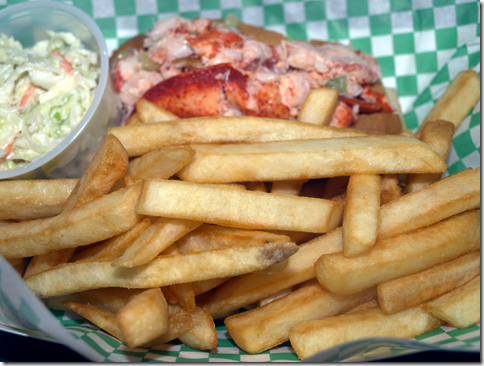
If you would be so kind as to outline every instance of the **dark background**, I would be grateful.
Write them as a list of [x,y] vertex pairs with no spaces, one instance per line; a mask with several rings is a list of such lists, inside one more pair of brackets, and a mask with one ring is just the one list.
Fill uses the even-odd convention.
[[[88,362],[88,360],[70,349],[62,345],[50,342],[0,331],[0,362]],[[479,352],[454,352],[446,351],[442,352],[430,351],[426,351],[413,354],[388,358],[371,362],[456,362],[454,363],[471,362],[480,363],[481,359]]]

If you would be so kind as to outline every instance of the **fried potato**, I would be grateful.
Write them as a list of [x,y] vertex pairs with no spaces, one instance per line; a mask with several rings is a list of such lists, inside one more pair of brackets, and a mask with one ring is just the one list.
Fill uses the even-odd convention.
[[255,245],[261,245],[269,243],[286,243],[292,240],[286,235],[280,235],[262,231],[249,230],[233,228],[207,224],[203,224],[180,239],[176,243],[178,250],[182,253],[194,252],[232,246]]
[[324,87],[320,88],[312,89],[307,96],[299,112],[297,119],[299,121],[318,125],[327,126],[330,122],[337,105],[339,93],[337,89]]
[[[167,255],[159,256],[146,265],[130,268],[112,266],[110,260],[88,260],[63,264],[25,279],[26,283],[39,298],[58,296],[86,290],[107,287],[148,288],[160,287],[178,283],[190,282],[223,277],[235,276],[265,268],[290,256],[298,251],[298,247],[293,243],[275,244],[271,243],[261,246],[224,248],[214,250],[176,255]],[[199,268],[205,268],[201,272]]]
[[462,121],[469,113],[480,99],[480,80],[475,70],[466,70],[460,72],[452,81],[448,88],[433,107],[426,117],[417,134],[419,135],[423,127],[428,121],[441,120],[452,122],[457,130]]
[[195,183],[171,180],[150,179],[144,181],[142,192],[136,208],[137,212],[144,215],[178,218],[238,228],[259,230],[270,229],[289,230],[325,233],[337,227],[342,217],[342,206],[338,203],[326,200],[286,195],[279,195],[261,192],[247,191],[219,185]]
[[267,192],[267,189],[264,182],[248,182],[247,185],[247,190],[263,192]]
[[341,228],[338,228],[327,234],[320,236],[304,244],[298,246],[298,252],[289,257],[287,265],[284,270],[270,274],[249,273],[242,276],[236,277],[224,283],[215,289],[213,296],[205,303],[204,308],[215,318],[229,315],[234,311],[245,306],[252,304],[280,291],[311,279],[315,278],[314,265],[315,261],[323,254],[341,252],[343,249]]
[[137,347],[154,340],[167,331],[169,327],[168,322],[168,306],[162,292],[159,288],[154,288],[145,291],[133,297],[116,315],[116,319],[126,343],[131,347]]
[[371,114],[359,114],[357,120],[354,125],[354,128],[361,130],[377,132],[394,135],[402,133],[402,127],[401,118],[398,114],[382,113],[373,113]]
[[444,321],[450,325],[457,328],[463,329],[480,322],[480,276],[479,276],[448,293],[441,296],[425,304],[424,309],[434,316]]
[[63,303],[68,309],[75,312],[115,337],[122,342],[126,342],[119,326],[116,320],[116,315],[112,312],[104,308],[88,304],[79,303],[72,300],[67,300]]
[[131,125],[139,123],[141,123],[141,119],[140,119],[138,114],[137,113],[133,113],[126,122],[125,125]]
[[398,179],[398,174],[393,174],[389,175],[381,175],[381,191],[380,200],[381,206],[396,199],[401,197],[405,189],[405,185],[401,184]]
[[361,303],[376,297],[376,287],[356,294],[342,296],[333,294],[321,287],[315,279],[312,283],[289,294],[260,307],[228,317],[224,321],[230,335],[237,345],[244,351],[251,354],[260,353],[289,340],[289,329],[300,323],[333,316],[347,310]]
[[[61,212],[64,213],[83,205],[110,192],[114,186],[126,173],[128,166],[128,154],[117,138],[112,135],[108,135],[100,146],[63,206]],[[65,248],[60,250],[55,250],[33,258],[29,264],[25,274],[27,276],[31,275],[55,266],[59,264],[68,262],[69,258],[73,255],[75,248]]]
[[392,314],[420,304],[433,299],[451,291],[469,281],[480,274],[480,251],[475,251],[452,260],[430,268],[424,271],[411,275],[398,278],[378,285],[377,287],[379,304],[382,310],[385,314]]
[[15,220],[22,221],[55,216],[60,213],[64,204],[77,183],[79,179],[41,179],[39,180],[12,180],[0,181],[0,220]]
[[358,339],[374,337],[389,337],[412,338],[428,332],[441,326],[444,322],[430,315],[419,307],[414,307],[392,315],[384,315],[378,306],[368,309],[318,320],[314,320],[296,325],[289,330],[289,338],[292,346],[300,359],[304,360],[317,353],[342,343]]
[[193,323],[193,328],[180,335],[178,338],[183,344],[191,348],[201,350],[209,350],[217,347],[218,341],[217,333],[213,319],[207,311],[197,306],[194,311],[190,313]]
[[480,168],[473,169],[469,168],[446,177],[443,179],[414,192],[405,195],[400,198],[386,204],[381,207],[380,212],[380,228],[377,241],[429,225],[464,211],[474,209],[480,207]]
[[286,194],[298,196],[300,193],[302,186],[306,181],[307,183],[307,179],[302,180],[277,181],[276,181],[272,183],[271,189],[271,193],[278,194]]
[[444,172],[447,168],[440,155],[423,142],[411,137],[395,135],[380,135],[374,136],[343,138],[335,138],[243,144],[208,144],[190,145],[197,153],[188,164],[177,174],[182,180],[201,183],[225,183],[243,181],[269,181],[323,178],[359,174],[430,173]]
[[127,248],[129,248],[151,225],[151,221],[149,218],[145,218],[142,220],[131,229],[115,237],[111,238],[101,250],[95,254],[92,255],[91,259],[99,260],[100,259],[115,260],[123,254]]
[[212,117],[198,117],[182,119],[160,123],[141,123],[132,125],[108,128],[108,132],[116,136],[127,150],[130,157],[140,156],[162,147],[169,146],[208,143],[224,143],[261,142],[306,139],[319,139],[335,137],[368,136],[374,133],[347,128],[341,128],[325,126],[318,126],[307,123],[286,120],[244,116],[240,117],[210,116]]
[[168,330],[164,333],[155,339],[139,347],[147,347],[149,348],[166,343],[177,338],[186,332],[191,330],[194,326],[193,320],[191,315],[187,311],[179,310],[169,316],[168,321]]
[[196,281],[191,283],[194,293],[195,297],[203,293],[205,293],[215,288],[216,287],[232,278],[233,277],[225,277],[223,278],[217,278],[209,280],[200,281]]
[[120,257],[114,260],[112,264],[116,266],[125,267],[133,267],[145,264],[149,262],[176,241],[191,231],[203,224],[203,222],[182,219],[161,217],[154,223],[129,246]]
[[145,99],[140,99],[136,104],[136,113],[141,123],[152,123],[169,121],[178,119],[178,116],[171,112]]
[[58,215],[54,217],[22,222],[0,226],[0,253],[6,258],[26,257],[48,253],[49,251],[67,248],[72,248],[97,242],[122,233],[132,228],[143,218],[135,212],[134,207],[138,199],[141,188],[138,184],[110,193],[102,197],[89,202],[72,210]]
[[337,253],[324,255],[316,261],[314,268],[318,281],[327,289],[337,294],[347,294],[356,292],[393,279],[422,271],[446,261],[454,259],[469,252],[480,249],[480,210],[472,210],[451,217],[424,228],[393,237],[378,241],[369,251],[353,258],[346,258],[343,253]]
[[343,218],[343,252],[345,257],[352,257],[357,256],[371,248],[375,244],[379,229],[380,213],[381,179],[380,175],[370,175],[362,174],[350,176],[348,186],[344,213]]
[[133,160],[129,163],[128,173],[135,179],[156,178],[167,179],[171,177],[187,164],[195,154],[194,150],[188,146],[168,146],[150,152],[140,157]]
[[[455,128],[454,124],[450,122],[441,120],[429,121],[422,128],[420,136],[420,140],[428,144],[441,155],[444,161],[446,160],[451,147]],[[437,181],[441,178],[441,173],[430,173],[428,174],[408,174],[406,180],[407,192],[409,193],[417,190]]]

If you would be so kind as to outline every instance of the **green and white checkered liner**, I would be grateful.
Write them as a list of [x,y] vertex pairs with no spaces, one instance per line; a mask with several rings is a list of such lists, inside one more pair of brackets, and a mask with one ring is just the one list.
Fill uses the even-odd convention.
[[[374,55],[382,68],[384,85],[398,90],[400,103],[408,128],[415,131],[454,77],[462,70],[473,69],[480,73],[480,3],[475,0],[329,0],[323,1],[275,0],[73,0],[67,2],[81,9],[94,19],[104,34],[109,50],[113,51],[128,39],[151,29],[158,19],[174,16],[219,18],[231,13],[237,15],[241,21],[280,32],[294,39],[329,39],[352,44],[355,48]],[[131,349],[72,312],[47,311],[29,290],[4,259],[0,257],[0,329],[66,344],[88,358],[97,361],[227,362],[232,361],[248,362],[291,361],[298,360],[289,343],[257,355],[249,355],[239,349],[230,338],[222,322],[216,322],[219,341],[218,348],[209,352],[193,350],[176,341],[149,349]],[[314,361],[358,361],[373,360],[428,349],[452,349],[466,351],[480,351],[480,325],[461,330],[445,326],[411,340],[380,338],[356,341],[333,348],[310,360]],[[447,159],[448,175],[469,167],[480,167],[480,106],[479,102],[456,131],[452,148]],[[20,0],[0,0],[0,9],[24,1]]]

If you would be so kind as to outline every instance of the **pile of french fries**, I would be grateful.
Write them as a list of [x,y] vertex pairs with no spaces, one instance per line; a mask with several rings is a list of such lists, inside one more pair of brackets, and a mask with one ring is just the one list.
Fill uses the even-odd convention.
[[[470,168],[441,179],[455,129],[480,97],[479,85],[455,90],[455,82],[478,76],[465,71],[449,88],[454,95],[445,95],[447,103],[437,103],[431,115],[445,116],[457,98],[460,115],[450,121],[428,119],[415,137],[408,129],[396,136],[347,128],[334,128],[303,121],[290,121],[249,117],[210,117],[181,119],[151,103],[140,99],[136,113],[125,127],[113,127],[81,178],[25,181],[0,181],[0,253],[14,266],[34,293],[50,308],[74,311],[131,347],[150,347],[178,339],[189,347],[202,350],[215,349],[218,341],[213,319],[225,318],[224,322],[235,343],[247,353],[259,353],[289,341],[301,360],[343,342],[366,337],[414,337],[446,324],[461,328],[480,322],[480,168]],[[325,122],[332,110],[313,97],[305,105],[306,115]]]

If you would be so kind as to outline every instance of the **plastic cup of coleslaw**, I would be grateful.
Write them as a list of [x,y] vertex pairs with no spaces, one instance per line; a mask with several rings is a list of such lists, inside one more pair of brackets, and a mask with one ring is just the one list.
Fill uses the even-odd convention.
[[116,119],[117,107],[117,97],[113,90],[109,74],[109,57],[106,43],[101,31],[92,18],[78,8],[64,3],[53,1],[37,1],[23,3],[7,7],[0,12],[0,32],[20,42],[24,48],[31,47],[39,41],[48,38],[47,31],[60,32],[70,32],[81,40],[85,48],[97,53],[99,58],[100,74],[96,91],[92,102],[85,115],[75,129],[68,135],[52,150],[34,159],[26,165],[9,170],[0,171],[0,180],[13,179],[70,178],[80,177],[96,152],[106,135],[109,124]]

